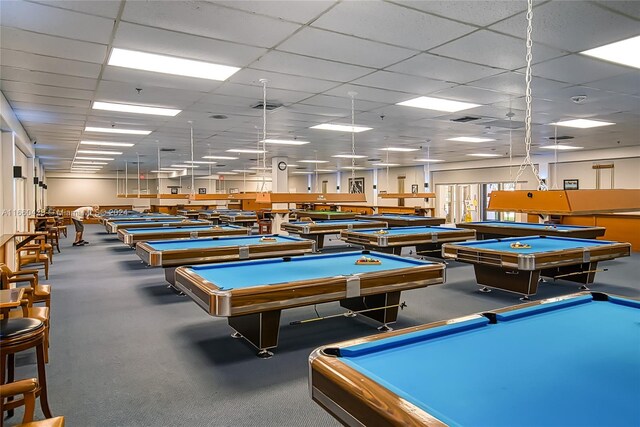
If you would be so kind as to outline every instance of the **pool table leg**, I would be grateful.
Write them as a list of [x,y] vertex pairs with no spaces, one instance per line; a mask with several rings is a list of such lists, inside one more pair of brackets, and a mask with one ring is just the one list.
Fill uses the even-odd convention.
[[386,331],[393,330],[387,325],[390,323],[396,323],[401,292],[397,291],[387,293],[350,298],[340,301],[341,306],[350,310],[355,311],[367,310],[372,308],[393,306],[393,307],[377,310],[367,311],[360,314],[384,324],[378,329]]
[[310,234],[308,235],[300,235],[301,238],[312,240],[315,242],[315,252],[319,252],[323,249],[324,239],[325,235],[321,234]]
[[258,357],[265,358],[269,358],[274,354],[267,350],[276,347],[278,342],[279,327],[281,310],[275,310],[266,312],[228,317],[228,324],[237,332],[232,335],[235,338],[239,338],[238,334],[243,337],[259,350]]
[[485,287],[480,291],[486,292],[489,291],[488,287],[512,292],[521,294],[526,297],[536,294],[539,280],[541,274],[540,270],[529,271],[521,270],[508,270],[501,268],[484,265],[474,264],[475,273],[478,284]]
[[597,261],[595,262],[590,262],[574,265],[553,268],[551,269],[546,269],[542,271],[542,275],[553,278],[553,280],[560,279],[581,283],[580,289],[585,290],[589,289],[586,285],[594,282],[596,270],[597,270]]

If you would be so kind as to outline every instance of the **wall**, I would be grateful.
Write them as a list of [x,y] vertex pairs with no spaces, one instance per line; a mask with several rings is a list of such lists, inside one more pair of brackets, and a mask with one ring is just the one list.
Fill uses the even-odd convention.
[[49,177],[47,194],[48,204],[52,206],[69,206],[82,205],[89,206],[97,204],[100,205],[113,205],[126,204],[124,199],[120,199],[116,197],[116,179],[100,179],[92,178],[86,179],[53,177]]
[[[592,161],[582,161],[562,163],[557,163],[557,179],[555,164],[550,164],[550,175],[552,182],[556,183],[558,189],[563,189],[563,180],[568,179],[579,179],[579,189],[596,189],[596,170],[592,169],[593,164],[614,164],[614,188],[621,189],[636,189],[640,188],[640,157],[635,158],[619,159]],[[610,180],[604,176],[608,176],[609,171],[603,171],[601,181],[601,188],[609,188]]]

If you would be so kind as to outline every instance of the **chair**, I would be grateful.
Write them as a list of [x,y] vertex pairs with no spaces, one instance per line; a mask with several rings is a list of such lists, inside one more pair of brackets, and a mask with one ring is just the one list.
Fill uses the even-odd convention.
[[33,303],[35,304],[44,302],[46,307],[50,309],[51,293],[51,286],[46,284],[38,284],[38,270],[20,270],[12,271],[5,263],[0,263],[0,271],[2,282],[1,290],[9,288],[11,284],[28,283],[33,290]]
[[26,245],[17,250],[18,254],[18,264],[21,269],[24,265],[35,264],[43,264],[45,273],[45,279],[48,279],[48,275],[50,258],[47,252],[48,249],[43,238],[39,238],[39,243]]
[[33,421],[35,406],[36,392],[39,388],[38,380],[34,378],[12,382],[8,384],[0,385],[0,399],[16,396],[22,394],[25,408],[22,423],[16,427],[65,427],[64,417],[57,417],[39,421]]
[[48,234],[47,237],[50,243],[52,249],[51,250],[51,263],[53,260],[53,247],[55,247],[56,248],[58,253],[60,253],[59,242],[59,229],[54,225],[50,225],[52,226],[48,226],[47,230]]

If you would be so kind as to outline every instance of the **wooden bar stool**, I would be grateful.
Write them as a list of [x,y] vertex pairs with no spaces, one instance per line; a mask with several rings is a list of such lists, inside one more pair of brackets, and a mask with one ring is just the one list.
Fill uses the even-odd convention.
[[[14,382],[15,366],[15,354],[35,347],[36,354],[39,388],[35,391],[35,395],[40,397],[40,405],[46,418],[52,418],[52,414],[48,403],[44,349],[45,326],[42,321],[31,318],[13,318],[0,320],[0,384]],[[16,407],[24,405],[24,399],[5,402],[3,397],[2,404],[2,413],[0,413],[0,419],[4,418],[4,411],[8,411],[11,415]]]

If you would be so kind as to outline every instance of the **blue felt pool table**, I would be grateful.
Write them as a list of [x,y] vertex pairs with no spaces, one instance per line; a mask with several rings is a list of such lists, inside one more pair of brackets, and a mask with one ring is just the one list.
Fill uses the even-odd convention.
[[443,225],[446,221],[446,218],[419,216],[421,215],[393,214],[370,214],[368,215],[357,215],[355,219],[372,220],[386,222],[390,228],[397,227],[435,226]]
[[184,218],[177,218],[175,219],[149,220],[135,221],[109,221],[105,226],[109,233],[115,233],[120,230],[139,228],[151,228],[183,226],[208,226],[212,224],[208,221],[204,220],[192,220]]
[[542,235],[594,239],[605,235],[605,227],[553,224],[530,223],[501,221],[481,221],[479,222],[465,222],[457,224],[456,227],[471,229],[476,231],[477,239],[480,240],[505,237],[518,237],[536,235]]
[[341,231],[340,238],[350,244],[362,245],[367,249],[392,253],[400,255],[404,247],[415,247],[418,254],[435,257],[441,257],[441,245],[446,242],[457,242],[469,240],[475,240],[475,231],[466,229],[434,226],[418,226],[414,227],[404,227],[383,229],[345,230]]
[[[346,308],[382,323],[384,329],[390,329],[387,325],[396,321],[400,300],[401,291],[444,283],[444,264],[436,263],[381,253],[356,251],[327,255],[311,255],[299,257],[235,262],[178,267],[175,272],[175,285],[212,316],[227,317],[229,325],[236,331],[238,337],[242,336],[259,349],[259,356],[268,357],[272,354],[267,350],[277,346],[280,315],[282,309],[336,301]],[[381,263],[361,265],[357,263],[364,255]]]
[[[549,236],[529,236],[442,244],[442,257],[474,265],[477,283],[483,286],[481,290],[487,292],[492,288],[519,293],[526,299],[537,292],[538,283],[541,277],[559,278],[587,285],[594,282],[598,262],[631,255],[631,244],[610,241]],[[586,289],[585,285],[580,289]]]
[[322,250],[325,236],[332,234],[339,234],[343,230],[347,230],[373,228],[377,229],[386,228],[387,224],[381,221],[370,221],[349,219],[343,220],[332,220],[302,221],[286,222],[281,224],[281,230],[292,234],[296,234],[306,239],[310,239],[316,241],[316,250]]
[[249,235],[251,230],[243,227],[232,225],[217,226],[211,225],[203,226],[183,226],[145,228],[125,229],[119,230],[117,233],[119,240],[132,247],[141,242],[152,240],[161,240],[181,238],[190,238],[220,236],[245,235]]
[[605,426],[630,427],[640,425],[640,302],[596,293],[585,293],[520,305],[479,315],[474,315],[326,346],[314,351],[310,358],[310,389],[312,398],[345,425],[454,426],[527,427]]

